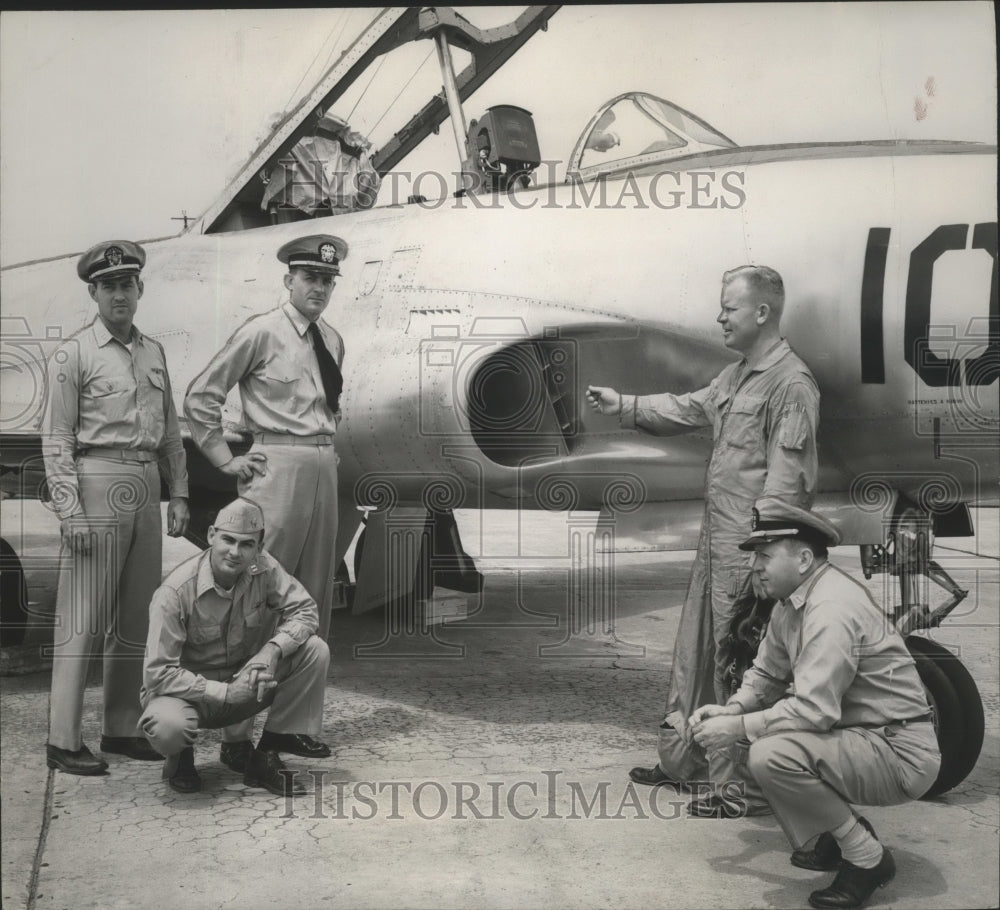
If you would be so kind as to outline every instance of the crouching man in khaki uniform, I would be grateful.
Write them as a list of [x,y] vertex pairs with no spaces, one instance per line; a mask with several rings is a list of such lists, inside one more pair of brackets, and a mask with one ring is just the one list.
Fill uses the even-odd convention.
[[287,772],[278,752],[297,752],[301,737],[319,734],[330,650],[318,635],[318,608],[303,586],[263,548],[264,516],[258,504],[241,497],[221,510],[208,533],[209,549],[179,565],[155,592],[150,607],[150,625],[145,657],[140,727],[153,748],[167,759],[162,776],[176,792],[193,792],[201,788],[192,750],[199,728],[217,729],[242,721],[270,707],[263,734],[255,749],[249,741],[222,745],[221,761],[244,775],[243,783],[286,796],[306,792]]
[[727,705],[708,705],[695,710],[689,721],[695,741],[709,752],[749,738],[748,769],[765,795],[793,847],[791,863],[805,869],[838,871],[830,886],[810,893],[809,904],[816,908],[860,907],[878,887],[884,887],[895,875],[895,862],[867,821],[855,815],[851,804],[886,806],[918,799],[933,785],[940,767],[940,754],[926,695],[907,647],[863,585],[827,561],[827,548],[840,542],[840,532],[822,517],[769,496],[756,502],[751,535],[739,547],[753,552],[752,572],[758,592],[777,601],[756,659]]

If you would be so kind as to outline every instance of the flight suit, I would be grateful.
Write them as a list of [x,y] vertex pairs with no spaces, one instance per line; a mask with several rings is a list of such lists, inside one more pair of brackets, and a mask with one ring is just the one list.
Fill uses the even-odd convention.
[[[249,719],[266,708],[270,709],[265,729],[278,733],[320,733],[329,655],[327,644],[314,634],[318,626],[317,607],[303,586],[263,549],[254,565],[240,576],[229,593],[216,588],[209,549],[179,565],[156,591],[152,599],[141,700],[145,710],[139,723],[151,746],[164,756],[174,755],[193,743],[198,729],[226,727]],[[235,706],[226,704],[227,682],[269,641],[281,650],[276,676],[278,684],[259,703]]]
[[722,781],[731,778],[731,756],[716,753],[712,768],[698,745],[687,741],[686,720],[697,707],[726,700],[725,663],[717,648],[729,629],[736,602],[750,585],[749,554],[737,549],[749,526],[753,502],[763,496],[776,496],[798,506],[809,507],[815,493],[818,469],[816,435],[819,419],[819,389],[809,369],[782,338],[752,370],[745,359],[726,367],[706,388],[684,395],[622,396],[621,426],[657,433],[658,429],[676,431],[676,426],[713,426],[714,446],[706,477],[705,510],[699,542],[675,643],[664,725],[660,729],[660,767],[674,779]]
[[827,562],[785,600],[776,604],[765,636],[752,667],[745,674],[740,688],[727,703],[740,705],[750,745],[748,765],[793,846],[799,848],[820,833],[836,829],[852,817],[850,804],[893,805],[919,798],[933,785],[940,767],[940,754],[925,691],[906,645],[862,584]]
[[103,646],[103,733],[109,737],[138,736],[139,690],[142,679],[142,653],[148,626],[148,605],[160,578],[162,545],[160,510],[161,472],[173,498],[189,496],[185,457],[162,345],[133,327],[131,349],[113,337],[99,318],[59,346],[47,365],[47,404],[42,423],[43,456],[52,504],[62,520],[84,515],[96,535],[90,554],[75,553],[68,538],[63,536],[57,599],[48,743],[61,749],[76,750],[81,747],[81,713],[89,661],[99,641]]

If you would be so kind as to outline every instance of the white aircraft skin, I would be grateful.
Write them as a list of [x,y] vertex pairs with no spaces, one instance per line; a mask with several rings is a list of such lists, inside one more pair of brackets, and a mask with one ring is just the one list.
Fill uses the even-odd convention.
[[[932,351],[955,360],[971,360],[987,345],[991,282],[995,293],[995,150],[961,145],[944,154],[871,154],[832,149],[825,156],[697,169],[697,195],[681,161],[667,162],[650,174],[606,181],[604,206],[596,184],[541,186],[502,196],[424,203],[230,233],[184,236],[145,243],[148,257],[137,325],[164,344],[179,412],[185,388],[240,323],[285,299],[276,249],[291,236],[327,231],[343,237],[351,247],[325,317],[346,339],[344,420],[337,433],[345,508],[389,483],[398,502],[420,502],[431,478],[450,484],[444,507],[559,507],[546,498],[557,475],[572,479],[578,508],[600,508],[609,483],[624,482],[617,495],[659,502],[698,499],[711,440],[706,431],[666,438],[625,431],[585,406],[587,383],[635,392],[688,391],[704,386],[731,358],[716,322],[722,272],[745,262],[769,264],[783,273],[787,294],[783,332],[817,377],[821,392],[821,492],[847,499],[863,478],[933,503],[996,500],[998,387],[995,360],[986,385],[971,385],[963,369],[959,386],[929,387],[904,358],[904,327],[912,251],[943,225],[967,225],[960,248],[944,254],[931,276]],[[75,273],[75,256],[4,269],[4,449],[18,437],[37,438],[45,359],[58,342],[94,318],[94,307]],[[889,230],[883,285],[883,382],[862,382],[862,285],[869,231]],[[568,431],[559,431],[546,388],[522,345],[530,338],[556,349]],[[993,252],[971,246],[985,235],[992,222]],[[239,427],[239,399],[232,394],[226,416]],[[196,449],[189,447],[195,483],[204,476]],[[506,404],[490,397],[501,385],[513,396]],[[485,426],[478,436],[470,430],[470,409]]]

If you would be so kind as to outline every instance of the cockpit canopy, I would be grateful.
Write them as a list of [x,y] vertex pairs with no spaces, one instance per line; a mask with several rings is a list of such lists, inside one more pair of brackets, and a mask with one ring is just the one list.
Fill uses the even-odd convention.
[[699,118],[665,100],[644,92],[630,92],[618,96],[605,103],[593,117],[577,142],[567,165],[566,181],[587,180],[625,170],[632,170],[698,152],[736,147],[734,142]]

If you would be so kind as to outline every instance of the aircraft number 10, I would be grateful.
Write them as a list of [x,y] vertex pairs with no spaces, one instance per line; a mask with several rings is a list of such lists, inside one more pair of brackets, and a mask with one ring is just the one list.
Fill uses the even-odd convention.
[[[967,385],[978,386],[990,385],[1000,379],[1000,317],[997,282],[998,227],[996,222],[972,225],[971,246],[967,246],[970,225],[966,224],[940,225],[911,251],[906,289],[904,324],[904,358],[926,385],[936,387]],[[979,356],[965,359],[942,357],[930,350],[929,343],[932,291],[935,262],[945,251],[983,249],[992,257],[993,263],[990,287],[987,348]],[[863,383],[880,384],[885,383],[885,365],[883,315],[883,294],[887,255],[891,228],[872,227],[868,235],[861,291],[861,379]]]

